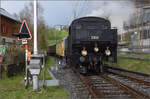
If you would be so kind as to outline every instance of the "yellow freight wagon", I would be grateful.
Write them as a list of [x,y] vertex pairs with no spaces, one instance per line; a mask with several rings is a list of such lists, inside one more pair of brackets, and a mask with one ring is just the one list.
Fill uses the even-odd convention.
[[59,57],[60,56],[64,57],[65,55],[65,48],[64,41],[62,40],[60,41],[56,44],[56,53]]

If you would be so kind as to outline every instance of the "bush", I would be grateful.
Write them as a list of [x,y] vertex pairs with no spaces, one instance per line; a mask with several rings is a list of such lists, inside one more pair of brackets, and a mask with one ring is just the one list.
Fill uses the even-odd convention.
[[9,77],[16,75],[16,74],[24,71],[25,69],[25,53],[24,48],[12,47],[8,47],[10,48],[6,48],[6,53],[4,57],[4,60],[2,66],[3,70],[2,68],[2,72],[6,72],[3,74],[6,74],[8,78]]
[[6,48],[6,53],[4,59],[4,63],[7,64],[16,64],[23,63],[25,60],[25,52],[24,48],[19,48],[21,47],[17,48],[19,47],[8,47],[10,48]]

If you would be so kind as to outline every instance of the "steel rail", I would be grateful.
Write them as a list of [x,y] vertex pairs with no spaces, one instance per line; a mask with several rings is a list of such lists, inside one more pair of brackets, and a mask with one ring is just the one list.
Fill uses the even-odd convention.
[[150,86],[150,82],[143,80],[138,79],[133,77],[121,74],[110,71],[109,70],[110,73],[121,76],[122,77],[124,77],[135,82],[141,83],[145,85]]
[[101,74],[99,75],[107,81],[113,84],[113,85],[118,87],[122,89],[122,91],[123,89],[125,93],[129,94],[137,99],[150,99],[150,97],[145,95],[142,93],[124,84],[120,82],[115,80],[115,79],[109,77],[103,74]]
[[75,72],[82,82],[87,88],[90,93],[94,99],[97,99],[102,98],[100,99],[105,99],[104,95],[97,89],[95,88],[94,87],[92,83],[90,83],[90,81],[85,77],[79,73],[77,72],[72,68],[73,72]]
[[112,67],[107,65],[105,65],[105,68],[115,70],[119,70],[120,71],[132,73],[143,76],[148,77],[150,77],[150,74],[148,74],[140,72],[133,71],[129,70],[116,67]]
[[78,73],[79,76],[81,80],[86,86],[93,97],[94,98],[98,99],[99,98],[103,98],[104,99],[104,95],[97,89],[92,86],[94,85],[90,83],[90,81],[83,76]]

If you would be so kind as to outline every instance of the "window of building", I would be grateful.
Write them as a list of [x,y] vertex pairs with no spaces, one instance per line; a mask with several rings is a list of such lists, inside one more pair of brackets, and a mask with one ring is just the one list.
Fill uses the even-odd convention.
[[149,38],[149,34],[148,30],[142,30],[144,31],[140,31],[140,38],[143,39],[148,39]]
[[2,44],[5,45],[6,41],[6,39],[4,37],[2,40]]
[[16,27],[13,27],[12,29],[13,33],[17,33],[18,32]]
[[6,25],[5,24],[1,24],[1,31],[0,32],[2,33],[6,33],[7,32],[6,27]]
[[148,38],[150,38],[150,28],[148,31]]
[[147,39],[147,30],[144,30],[143,33],[143,39]]
[[140,39],[143,39],[142,31],[139,31],[140,35]]

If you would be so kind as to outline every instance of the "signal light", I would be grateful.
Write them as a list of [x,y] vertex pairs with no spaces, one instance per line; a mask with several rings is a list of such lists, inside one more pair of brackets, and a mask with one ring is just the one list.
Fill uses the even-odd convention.
[[[32,57],[28,56],[28,61],[32,60],[31,59],[31,58]],[[29,55],[31,55],[31,52],[29,50],[27,54]]]

